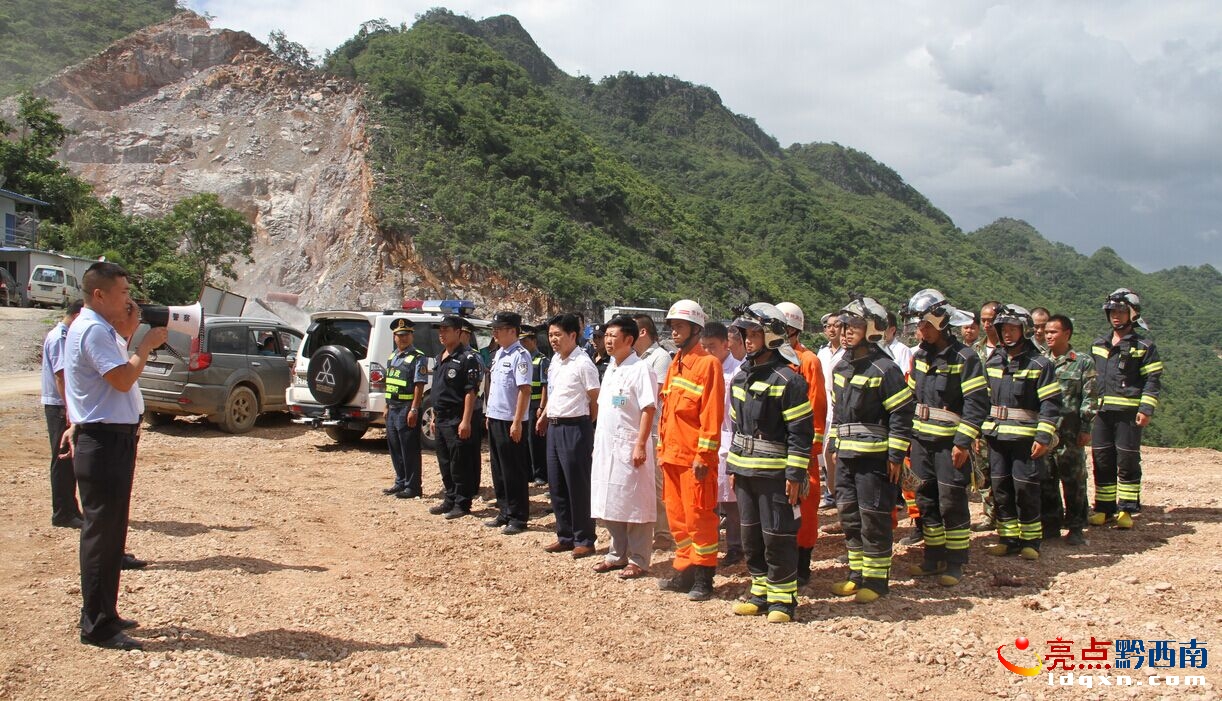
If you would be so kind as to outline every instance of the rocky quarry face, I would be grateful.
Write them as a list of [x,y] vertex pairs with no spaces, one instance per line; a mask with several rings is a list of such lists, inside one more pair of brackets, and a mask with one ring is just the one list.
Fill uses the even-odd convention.
[[137,32],[85,62],[62,72],[37,88],[74,132],[60,153],[73,171],[91,183],[99,197],[118,196],[130,212],[151,215],[165,214],[179,199],[200,192],[216,192],[225,205],[241,211],[255,227],[254,263],[242,267],[229,289],[251,298],[265,299],[268,293],[296,294],[307,309],[376,309],[398,307],[402,299],[459,296],[475,300],[482,315],[507,306],[536,317],[551,307],[543,294],[527,285],[511,284],[486,270],[454,269],[444,261],[425,266],[409,241],[389,240],[379,232],[369,204],[373,173],[365,158],[367,119],[359,86],[287,65],[247,33],[211,28],[205,19],[186,11],[164,23]]

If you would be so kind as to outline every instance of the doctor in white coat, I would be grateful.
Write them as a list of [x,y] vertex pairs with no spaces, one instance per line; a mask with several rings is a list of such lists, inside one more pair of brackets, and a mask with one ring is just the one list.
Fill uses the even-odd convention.
[[650,364],[641,361],[633,348],[639,333],[636,321],[627,316],[614,318],[606,324],[604,341],[611,360],[605,373],[598,401],[598,420],[594,437],[593,460],[591,479],[591,515],[602,520],[611,537],[611,544],[605,559],[594,566],[594,571],[601,573],[622,569],[618,576],[623,579],[633,579],[647,573],[651,558],[654,523],[657,517],[655,481],[656,463],[655,447],[650,437],[656,408],[658,380]]

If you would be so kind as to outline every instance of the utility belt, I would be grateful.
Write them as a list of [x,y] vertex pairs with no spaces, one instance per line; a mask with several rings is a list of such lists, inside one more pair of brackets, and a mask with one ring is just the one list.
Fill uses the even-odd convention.
[[887,428],[881,425],[876,424],[856,423],[845,423],[837,426],[837,438],[842,440],[854,437],[869,437],[887,440],[889,436],[889,432]]
[[1038,422],[1040,417],[1037,411],[993,405],[990,410],[990,417],[1003,421],[1008,420],[1031,422]]
[[925,404],[916,404],[915,419],[924,421],[929,420],[943,421],[956,424],[960,422],[962,418],[959,414],[947,410],[935,408]]
[[89,423],[77,424],[78,429],[86,433],[95,432],[100,432],[115,433],[125,435],[133,435],[137,433],[140,425],[138,422],[131,424],[93,422]]
[[591,421],[589,415],[582,415],[584,416],[572,417],[548,417],[547,420],[550,425],[581,425],[590,423]]
[[787,457],[790,448],[786,443],[762,439],[739,433],[734,433],[731,443],[732,450],[737,454],[744,456],[779,457]]

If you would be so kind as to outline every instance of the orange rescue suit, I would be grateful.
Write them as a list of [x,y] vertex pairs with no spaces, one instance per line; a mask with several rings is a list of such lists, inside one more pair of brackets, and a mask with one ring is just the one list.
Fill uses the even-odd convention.
[[827,413],[827,399],[821,363],[816,354],[804,346],[800,342],[792,345],[800,360],[798,372],[807,381],[809,399],[813,412],[814,437],[808,470],[810,482],[810,491],[800,504],[801,520],[797,536],[797,546],[802,549],[814,548],[818,535],[818,510],[821,499],[821,483],[818,457],[822,452]]

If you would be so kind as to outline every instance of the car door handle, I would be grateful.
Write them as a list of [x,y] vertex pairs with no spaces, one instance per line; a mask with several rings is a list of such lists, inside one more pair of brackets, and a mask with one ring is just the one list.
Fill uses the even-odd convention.
[[261,363],[257,361],[251,361],[250,365],[253,367],[261,367]]

